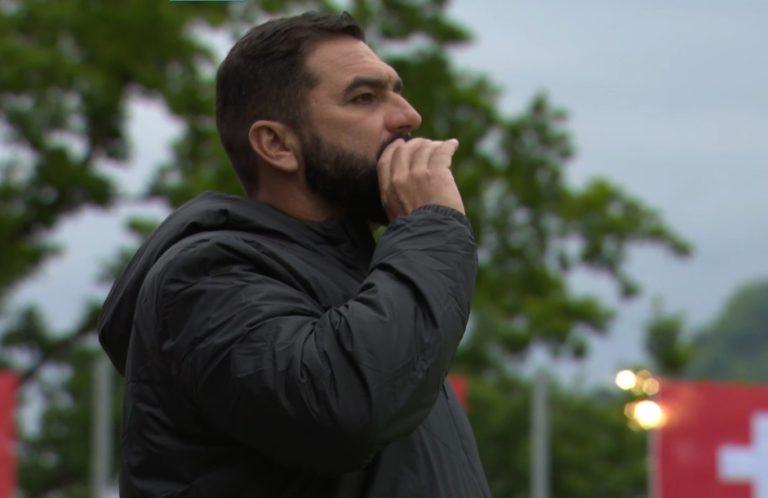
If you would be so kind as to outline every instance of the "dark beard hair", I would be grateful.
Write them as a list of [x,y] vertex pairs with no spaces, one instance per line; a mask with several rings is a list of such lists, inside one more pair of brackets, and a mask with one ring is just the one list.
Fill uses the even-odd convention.
[[312,131],[301,134],[301,143],[307,183],[311,190],[333,204],[341,208],[347,215],[381,225],[388,225],[389,218],[381,202],[377,169],[377,162],[386,147],[398,138],[406,140],[411,139],[409,134],[395,134],[382,144],[374,160],[344,148],[326,144]]

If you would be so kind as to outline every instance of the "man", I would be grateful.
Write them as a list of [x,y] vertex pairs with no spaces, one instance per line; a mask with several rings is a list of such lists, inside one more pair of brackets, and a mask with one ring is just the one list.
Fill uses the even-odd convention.
[[[467,322],[476,269],[476,250],[458,190],[449,169],[457,141],[408,140],[422,119],[402,95],[402,85],[396,73],[366,46],[361,28],[347,15],[306,14],[258,25],[235,44],[217,74],[217,122],[222,142],[247,194],[244,198],[208,193],[194,199],[169,216],[137,253],[108,296],[99,324],[100,341],[125,379],[121,450],[121,496],[126,497],[488,497],[489,492],[468,422],[445,378]],[[377,244],[372,238],[370,223],[389,224]]]

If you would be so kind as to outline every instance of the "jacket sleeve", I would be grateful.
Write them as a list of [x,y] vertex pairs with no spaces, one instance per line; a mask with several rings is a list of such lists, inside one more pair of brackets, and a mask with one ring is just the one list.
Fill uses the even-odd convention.
[[188,255],[180,254],[167,271],[160,300],[162,319],[167,334],[162,345],[182,385],[210,423],[221,433],[285,465],[301,467],[322,474],[336,474],[362,468],[381,447],[415,430],[432,409],[467,323],[476,270],[476,249],[468,222],[455,210],[429,205],[393,222],[378,242],[369,271],[356,296],[339,307],[323,310],[313,298],[270,274],[241,264],[213,264],[200,278],[181,286],[173,285],[173,267],[184,267]]

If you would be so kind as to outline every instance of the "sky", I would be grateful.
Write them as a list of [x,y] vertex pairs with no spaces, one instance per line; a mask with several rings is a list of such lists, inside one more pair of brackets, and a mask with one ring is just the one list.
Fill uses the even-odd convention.
[[[768,275],[764,259],[768,252],[768,194],[768,32],[768,1],[681,0],[667,1],[547,0],[480,1],[455,1],[451,12],[474,30],[477,42],[457,54],[457,64],[489,73],[504,86],[503,109],[518,113],[535,92],[545,91],[554,103],[568,110],[578,158],[568,166],[569,178],[575,186],[597,176],[606,177],[660,211],[667,222],[695,245],[695,254],[685,262],[654,249],[633,250],[629,269],[644,287],[644,297],[622,307],[608,339],[592,341],[592,358],[560,370],[588,380],[609,380],[616,369],[642,358],[643,325],[651,311],[651,299],[658,295],[668,310],[683,312],[692,329],[699,329],[716,315],[729,295],[742,283]],[[606,283],[587,276],[574,283],[579,287],[609,298],[614,294]]]
[[[584,361],[551,360],[538,351],[524,368],[547,362],[566,383],[609,383],[617,369],[643,361],[643,324],[650,315],[652,299],[660,298],[668,311],[682,312],[693,331],[714,318],[732,292],[745,282],[768,277],[764,259],[768,252],[768,194],[768,12],[768,0],[623,0],[460,0],[452,2],[448,12],[474,33],[474,43],[454,51],[455,66],[487,75],[502,88],[501,110],[511,115],[521,111],[537,92],[546,92],[552,102],[566,110],[578,157],[568,165],[568,181],[576,187],[595,177],[605,177],[659,211],[667,222],[695,246],[695,254],[684,261],[652,247],[632,250],[628,270],[642,284],[643,295],[630,302],[617,302],[614,287],[605,279],[581,273],[572,282],[577,291],[591,292],[618,306],[618,315],[607,337],[590,341],[591,355]],[[44,267],[37,276],[20,288],[15,303],[39,302],[55,329],[74,325],[85,296],[103,297],[108,289],[92,285],[102,263],[110,258],[118,246],[131,243],[122,226],[126,213],[164,214],[162,206],[126,206],[111,212],[89,211],[68,219],[53,235],[67,250]],[[139,100],[131,105],[129,126],[134,152],[132,167],[116,174],[124,191],[138,194],[152,173],[152,167],[169,155],[169,143],[181,128],[160,106]]]

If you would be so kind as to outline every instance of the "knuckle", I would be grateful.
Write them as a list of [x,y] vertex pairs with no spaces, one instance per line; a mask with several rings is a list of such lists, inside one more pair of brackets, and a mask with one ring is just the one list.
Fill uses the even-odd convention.
[[414,138],[405,144],[411,150],[419,150],[426,146],[431,141],[424,138]]
[[399,190],[403,188],[409,184],[409,180],[407,175],[401,174],[395,174],[392,179],[392,185],[395,189]]
[[431,174],[428,168],[420,168],[413,171],[412,175],[414,180],[422,182],[431,178]]

